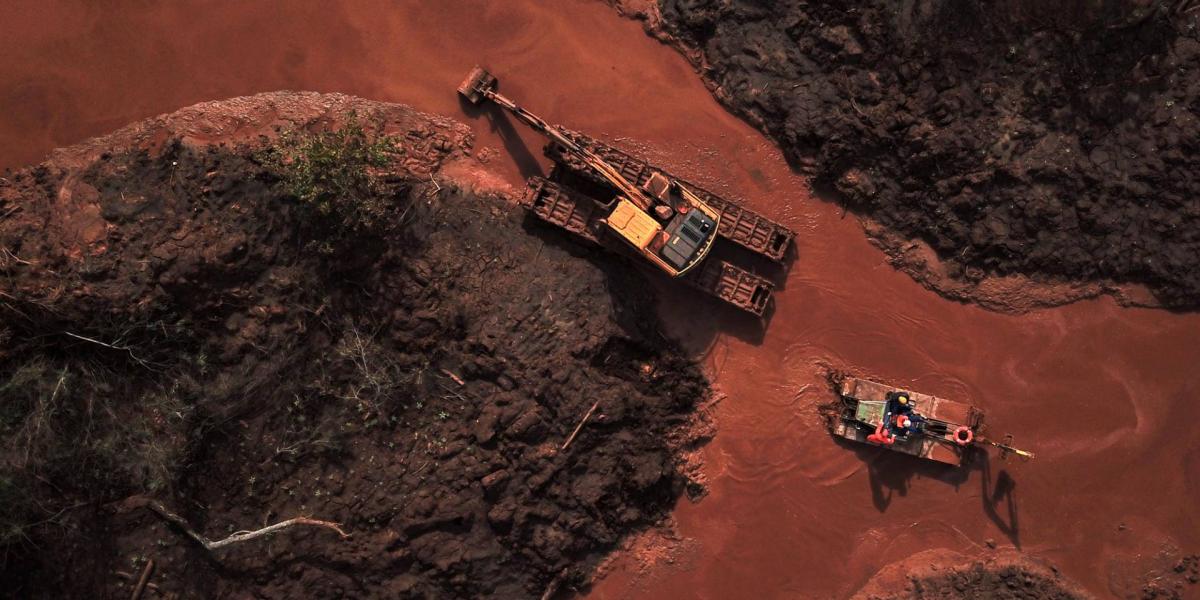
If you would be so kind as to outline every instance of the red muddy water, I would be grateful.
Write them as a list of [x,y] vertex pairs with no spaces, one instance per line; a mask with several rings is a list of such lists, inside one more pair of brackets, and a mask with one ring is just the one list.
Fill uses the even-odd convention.
[[[673,557],[642,572],[632,560],[620,560],[591,593],[592,597],[848,597],[883,566],[916,551],[939,547],[982,556],[988,539],[1047,559],[1098,596],[1127,595],[1179,554],[1200,551],[1196,498],[1200,493],[1200,375],[1200,316],[1118,307],[1105,299],[1011,317],[944,300],[889,267],[841,208],[815,200],[768,141],[718,106],[683,59],[599,2],[292,2],[8,3],[0,27],[0,168],[37,162],[52,149],[196,102],[277,89],[335,91],[409,105],[466,120],[478,132],[478,145],[501,149],[493,160],[513,184],[544,166],[538,137],[463,111],[452,90],[476,61],[500,76],[503,90],[550,120],[637,149],[684,176],[740,198],[797,230],[798,257],[779,292],[773,321],[762,339],[727,311],[666,288],[662,305],[672,329],[707,365],[726,399],[717,407],[718,435],[703,452],[711,493],[697,504],[681,500],[674,519],[684,542]],[[971,400],[986,411],[992,433],[1014,432],[1019,445],[1037,452],[1037,460],[958,472],[865,448],[840,446],[827,435],[815,407],[833,399],[821,376],[825,368],[843,369],[934,394]]]

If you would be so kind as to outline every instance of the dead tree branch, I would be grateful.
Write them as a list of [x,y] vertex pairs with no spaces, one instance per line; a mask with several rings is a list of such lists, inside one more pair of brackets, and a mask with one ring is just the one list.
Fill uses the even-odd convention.
[[140,600],[143,593],[146,588],[155,566],[154,560],[149,560],[146,564],[138,581],[131,595],[131,600]]
[[26,265],[30,265],[31,262],[24,260],[17,256],[10,250],[6,247],[4,248],[0,248],[9,258],[10,260],[14,261],[19,264]]
[[43,430],[49,431],[51,436],[53,435],[52,426],[57,408],[56,401],[65,381],[68,369],[64,368],[59,374],[58,382],[48,400],[39,395],[35,408],[26,419],[21,428],[25,443],[24,464],[28,465],[37,445],[43,437]]
[[211,540],[195,531],[185,519],[175,513],[168,510],[158,501],[142,497],[135,497],[122,503],[129,507],[144,506],[165,520],[179,527],[189,537],[211,552],[230,545],[262,537],[296,525],[306,525],[326,528],[335,531],[344,539],[350,537],[337,523],[310,518],[305,516],[295,517],[253,531],[241,530],[221,540]]
[[460,386],[465,386],[465,381],[461,378],[452,372],[446,369],[440,369],[441,372],[451,379]]
[[560,451],[565,451],[566,449],[572,442],[580,431],[583,426],[597,408],[599,403],[599,399],[597,399],[586,413],[560,449]]
[[63,331],[64,334],[73,338],[88,342],[118,351],[126,352],[136,363],[150,370],[153,370],[148,362],[137,356],[130,346],[110,344],[105,342],[66,331]]

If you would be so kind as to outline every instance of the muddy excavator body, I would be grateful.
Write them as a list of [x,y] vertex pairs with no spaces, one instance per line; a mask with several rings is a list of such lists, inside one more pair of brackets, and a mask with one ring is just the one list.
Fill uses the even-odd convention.
[[777,263],[782,263],[795,235],[792,231],[635,157],[583,135],[550,124],[499,93],[497,78],[476,66],[458,88],[458,93],[473,106],[491,101],[549,139],[545,153],[555,164],[549,178],[531,177],[522,204],[535,218],[566,230],[590,242],[633,255],[661,271],[742,310],[761,317],[768,307],[773,285],[768,279],[724,261],[708,258],[718,239],[725,239]]

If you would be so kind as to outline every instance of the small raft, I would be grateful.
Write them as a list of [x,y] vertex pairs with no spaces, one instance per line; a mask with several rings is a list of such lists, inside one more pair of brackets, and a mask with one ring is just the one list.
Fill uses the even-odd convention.
[[983,413],[971,405],[934,396],[905,390],[865,379],[847,377],[835,383],[842,401],[841,412],[830,422],[832,434],[857,442],[883,446],[887,449],[955,466],[961,465],[967,448],[983,439],[977,436],[983,420]]

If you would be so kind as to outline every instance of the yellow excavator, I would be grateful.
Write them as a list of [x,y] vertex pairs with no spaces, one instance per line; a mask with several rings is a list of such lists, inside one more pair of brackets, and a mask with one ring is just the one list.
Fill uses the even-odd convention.
[[597,222],[618,236],[641,256],[672,277],[681,277],[701,264],[710,252],[720,226],[722,215],[681,182],[656,171],[640,186],[633,184],[612,164],[587,147],[576,142],[576,137],[538,117],[496,91],[497,79],[481,67],[475,67],[458,88],[458,93],[474,106],[490,100],[538,132],[550,138],[553,143],[580,162],[597,177],[614,188],[617,194],[599,208],[603,214],[596,215]]

